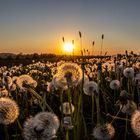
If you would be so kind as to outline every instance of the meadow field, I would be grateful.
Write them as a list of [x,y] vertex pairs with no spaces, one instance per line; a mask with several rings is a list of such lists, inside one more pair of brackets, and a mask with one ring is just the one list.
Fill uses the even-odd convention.
[[70,57],[69,59],[65,55],[65,59],[59,58],[52,61],[44,59],[34,60],[29,61],[23,64],[21,60],[13,64],[11,60],[8,64],[6,60],[0,60],[3,64],[0,68],[0,140],[112,140],[135,140],[140,138],[140,55],[127,54],[127,53],[121,56],[107,57],[83,57],[85,56],[77,57]]

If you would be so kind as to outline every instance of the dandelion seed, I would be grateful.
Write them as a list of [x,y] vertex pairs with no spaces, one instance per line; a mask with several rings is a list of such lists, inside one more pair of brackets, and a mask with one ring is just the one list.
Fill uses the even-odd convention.
[[26,120],[24,124],[23,135],[24,139],[27,140],[50,140],[56,137],[56,133],[59,127],[60,123],[57,116],[54,114],[50,112],[41,112],[39,113],[34,117]]
[[17,118],[19,115],[19,109],[17,103],[13,100],[9,98],[2,97],[1,99],[0,97],[0,122],[1,124],[5,124],[5,125],[13,123]]

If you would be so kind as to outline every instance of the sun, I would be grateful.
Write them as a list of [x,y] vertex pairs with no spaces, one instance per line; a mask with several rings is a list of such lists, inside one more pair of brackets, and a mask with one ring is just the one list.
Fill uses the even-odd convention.
[[64,51],[69,53],[73,52],[74,46],[71,42],[66,42],[63,47],[64,47]]

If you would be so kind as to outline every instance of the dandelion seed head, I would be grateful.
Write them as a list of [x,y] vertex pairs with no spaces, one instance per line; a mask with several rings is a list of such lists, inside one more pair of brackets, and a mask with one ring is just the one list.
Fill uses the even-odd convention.
[[18,86],[21,90],[25,90],[29,87],[31,87],[35,88],[37,86],[37,82],[34,80],[33,79],[33,78],[28,75],[22,75],[20,76],[19,76],[16,82]]
[[140,138],[140,111],[138,110],[137,110],[132,114],[131,119],[131,127],[133,131],[138,138]]
[[127,78],[133,78],[134,76],[134,69],[132,67],[128,68],[130,67],[126,68],[125,68],[123,72],[124,76]]
[[126,104],[120,104],[120,106],[121,112],[129,115],[133,115],[132,114],[137,108],[137,106],[135,102],[130,100],[127,100]]
[[24,124],[23,135],[24,139],[27,140],[50,140],[55,137],[56,137],[56,133],[59,127],[60,123],[57,116],[54,114],[50,112],[41,112],[39,113],[34,117],[26,120]]
[[8,97],[9,94],[8,93],[7,89],[3,88],[4,89],[0,89],[0,97]]
[[90,96],[95,93],[98,93],[98,88],[97,83],[93,81],[89,81],[89,82],[84,83],[83,89],[85,94]]
[[[69,115],[74,112],[74,107],[72,103],[70,104],[69,102],[65,102],[61,105],[63,105],[63,110],[62,110],[60,105],[60,110],[64,113],[62,114]],[[70,111],[70,107],[71,105],[71,109]]]
[[137,75],[136,73],[135,79],[140,81],[140,73],[138,73]]
[[55,75],[54,76],[52,80],[52,87],[53,85],[56,90],[60,89],[64,90],[68,89],[68,87],[66,83],[68,83],[65,81],[67,80],[63,78],[62,80],[61,77],[60,78],[57,74]]
[[108,123],[101,125],[102,124],[98,124],[93,130],[93,134],[96,139],[101,140],[109,140],[113,138],[115,134],[115,130],[113,126],[109,123]]
[[68,62],[66,63],[65,63],[58,67],[58,71],[57,76],[58,74],[59,79],[65,79],[61,81],[63,81],[63,83],[65,83],[69,86],[77,86],[82,78],[82,70],[76,63],[72,63]]
[[136,64],[136,68],[138,68],[139,70],[140,66],[140,62],[137,62]]
[[9,76],[4,76],[3,79],[3,84],[6,85],[11,85],[12,83],[12,78]]
[[19,115],[19,108],[17,104],[14,100],[13,100],[9,98],[4,97],[0,98],[0,122],[1,124],[5,124],[5,125],[13,123],[15,121]]
[[110,88],[114,90],[117,89],[119,89],[120,85],[120,81],[118,80],[112,80],[110,83]]
[[107,82],[111,82],[112,79],[109,77],[105,77],[105,79]]

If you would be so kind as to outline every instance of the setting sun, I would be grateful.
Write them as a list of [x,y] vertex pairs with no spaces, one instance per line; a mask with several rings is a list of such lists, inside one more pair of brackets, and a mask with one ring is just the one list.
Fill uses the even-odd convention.
[[64,45],[64,51],[66,52],[70,52],[68,53],[73,52],[74,46],[71,42],[66,42]]

